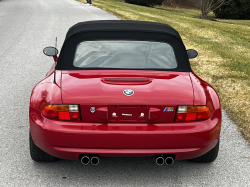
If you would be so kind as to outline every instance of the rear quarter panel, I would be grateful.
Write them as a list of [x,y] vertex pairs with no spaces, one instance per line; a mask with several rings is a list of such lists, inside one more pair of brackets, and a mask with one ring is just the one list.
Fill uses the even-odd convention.
[[219,97],[217,93],[213,87],[206,82],[200,78],[193,72],[191,73],[190,74],[190,78],[192,82],[194,93],[194,105],[206,105],[210,108],[211,112],[221,108]]
[[62,104],[61,95],[61,71],[56,71],[56,83],[53,83],[54,79],[54,73],[52,73],[52,74],[41,81],[33,88],[30,99],[30,106],[34,107],[40,110],[42,110],[45,105],[48,104]]

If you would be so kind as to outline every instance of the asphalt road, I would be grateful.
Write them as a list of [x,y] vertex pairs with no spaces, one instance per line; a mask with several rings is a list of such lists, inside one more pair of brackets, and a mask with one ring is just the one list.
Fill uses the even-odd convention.
[[0,88],[0,187],[17,186],[33,186],[126,186],[250,186],[250,148],[236,129],[236,125],[230,121],[224,110],[221,137],[221,145],[219,154],[217,159],[214,163],[208,164],[203,164],[191,163],[187,161],[177,161],[171,166],[157,166],[151,158],[103,158],[98,166],[89,165],[85,166],[76,161],[61,160],[53,163],[36,163],[31,160],[29,153],[28,136],[29,128],[28,117],[29,99],[31,91],[35,84],[43,78],[53,62],[52,58],[47,57],[42,53],[42,49],[47,46],[54,46],[56,35],[58,38],[58,48],[60,49],[66,33],[67,29],[74,24],[80,21],[108,19],[117,19],[117,18],[99,9],[92,6],[87,6],[73,0],[1,0],[0,5]]

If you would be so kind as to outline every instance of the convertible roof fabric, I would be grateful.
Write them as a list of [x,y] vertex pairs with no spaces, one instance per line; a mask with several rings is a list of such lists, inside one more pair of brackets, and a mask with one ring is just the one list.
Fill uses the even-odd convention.
[[72,36],[79,33],[83,32],[100,31],[136,31],[151,32],[155,32],[169,34],[176,37],[181,40],[182,40],[179,34],[175,29],[170,26],[166,24],[162,24],[154,22],[139,21],[119,20],[105,20],[103,21],[92,21],[82,22],[78,23],[70,28],[67,33],[66,38],[66,40]]
[[[75,67],[73,63],[77,46],[82,42],[87,41],[107,41],[111,40],[118,41],[149,41],[167,43],[173,48],[175,56],[177,63],[177,67],[173,69],[147,69],[150,70],[167,71],[188,72],[192,72],[186,49],[180,36],[178,32],[170,26],[168,25],[158,23],[141,21],[112,20],[107,20],[103,21],[94,21],[82,22],[75,25],[71,27],[67,33],[66,37],[59,56],[55,69],[58,70],[78,70],[111,69],[123,69],[121,68],[102,68],[98,67],[94,68],[85,68]],[[145,68],[141,68],[141,70],[145,70]]]

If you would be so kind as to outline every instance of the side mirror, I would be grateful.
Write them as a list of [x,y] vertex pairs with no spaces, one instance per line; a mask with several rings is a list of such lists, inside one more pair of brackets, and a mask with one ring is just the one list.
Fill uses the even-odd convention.
[[56,56],[58,54],[58,50],[56,48],[52,47],[47,47],[43,49],[43,53],[48,56]]
[[188,58],[191,59],[192,59],[198,56],[198,52],[196,50],[192,49],[188,49],[187,52]]

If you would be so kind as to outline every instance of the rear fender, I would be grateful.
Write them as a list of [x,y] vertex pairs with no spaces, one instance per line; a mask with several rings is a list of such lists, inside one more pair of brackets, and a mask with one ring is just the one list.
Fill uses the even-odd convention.
[[54,73],[44,79],[35,86],[32,91],[30,99],[30,106],[32,106],[40,110],[42,110],[45,105],[48,104],[62,104],[61,93],[61,71],[56,71],[56,83],[53,83],[54,79]]
[[190,78],[192,82],[194,93],[194,105],[205,105],[209,107],[212,112],[220,108],[221,108],[220,100],[218,95],[214,88],[206,82],[200,78],[193,72],[191,73],[190,74]]

